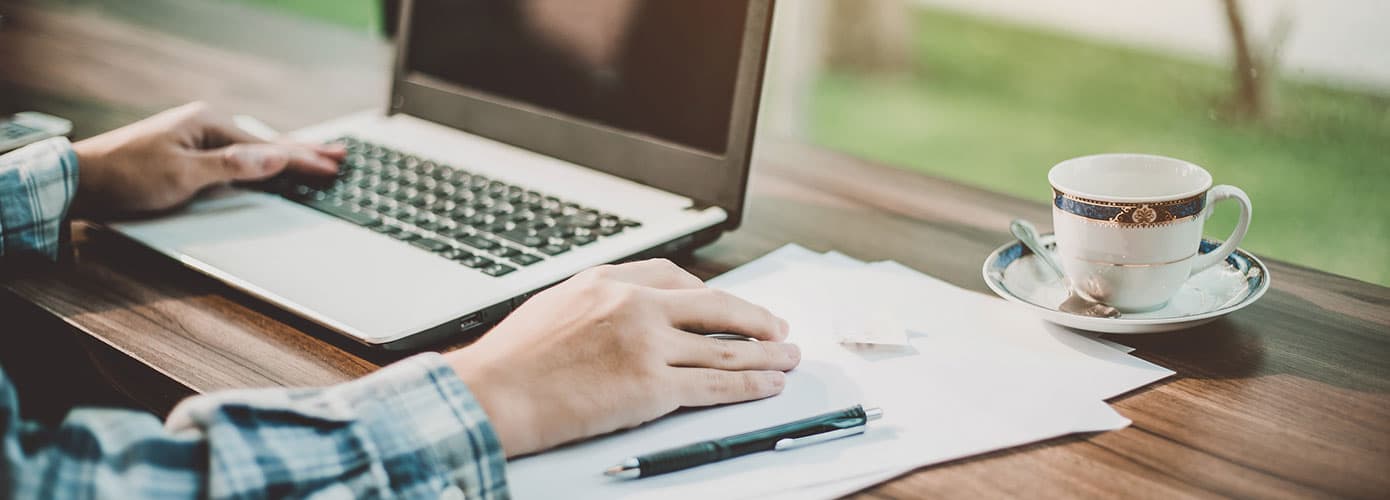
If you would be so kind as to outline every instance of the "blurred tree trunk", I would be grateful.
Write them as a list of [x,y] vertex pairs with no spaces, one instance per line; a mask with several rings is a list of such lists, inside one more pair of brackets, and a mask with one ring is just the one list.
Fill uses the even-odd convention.
[[910,69],[912,48],[912,12],[906,0],[830,0],[826,17],[825,46],[825,62],[830,68],[866,72],[890,73]]
[[1240,9],[1239,0],[1223,0],[1234,52],[1233,71],[1235,90],[1231,103],[1232,109],[1238,118],[1253,119],[1263,118],[1267,111],[1267,83],[1270,75],[1264,75],[1264,61],[1255,57],[1244,18]]

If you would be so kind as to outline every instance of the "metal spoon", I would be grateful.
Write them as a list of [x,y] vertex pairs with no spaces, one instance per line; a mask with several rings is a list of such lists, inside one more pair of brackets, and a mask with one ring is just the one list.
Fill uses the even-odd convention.
[[1095,300],[1077,291],[1065,274],[1058,263],[1053,259],[1050,253],[1038,240],[1039,231],[1029,222],[1022,219],[1015,219],[1010,226],[1012,234],[1017,238],[1050,268],[1054,271],[1068,291],[1069,295],[1058,307],[1059,311],[1085,316],[1107,318],[1117,318],[1121,316],[1120,311],[1113,307]]
[[708,333],[702,335],[708,338],[717,340],[736,341],[745,341],[758,342],[755,338],[734,333],[720,332]]

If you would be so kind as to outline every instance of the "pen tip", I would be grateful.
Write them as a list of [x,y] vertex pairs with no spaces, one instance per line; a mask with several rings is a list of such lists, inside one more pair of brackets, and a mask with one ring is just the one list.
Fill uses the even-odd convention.
[[630,479],[640,477],[640,467],[636,460],[631,459],[605,469],[604,474],[610,477],[625,479]]

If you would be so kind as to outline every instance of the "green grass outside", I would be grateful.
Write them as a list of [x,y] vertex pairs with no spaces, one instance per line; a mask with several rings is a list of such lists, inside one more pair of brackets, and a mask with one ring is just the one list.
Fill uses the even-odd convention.
[[[1040,201],[1051,199],[1045,172],[1061,159],[1099,152],[1146,152],[1188,159],[1210,169],[1218,183],[1239,185],[1249,193],[1255,206],[1252,229],[1242,246],[1256,253],[1382,284],[1390,284],[1390,99],[1287,82],[1276,85],[1276,118],[1260,124],[1234,123],[1221,117],[1222,99],[1229,94],[1229,69],[945,12],[923,9],[917,14],[916,67],[907,75],[881,78],[849,73],[828,73],[815,84],[809,131],[813,142],[869,158]],[[1237,208],[1222,204],[1206,230],[1211,237],[1225,238],[1235,223]]]
[[382,12],[379,0],[234,0],[240,2],[277,8],[297,14],[375,33],[380,33]]
[[[1390,286],[1390,99],[1281,81],[1275,92],[1276,118],[1260,124],[1240,124],[1221,118],[1221,100],[1229,94],[1229,69],[925,8],[917,12],[916,68],[908,74],[890,78],[831,72],[816,82],[809,128],[811,141],[861,156],[1044,202],[1050,200],[1045,171],[1061,159],[1099,152],[1147,152],[1189,159],[1210,169],[1218,182],[1237,185],[1248,191],[1256,207],[1252,229],[1243,246],[1255,253]],[[272,6],[356,28],[379,30],[380,14],[377,0],[238,0]],[[1234,224],[1236,208],[1222,206],[1207,228],[1208,235],[1224,239]]]

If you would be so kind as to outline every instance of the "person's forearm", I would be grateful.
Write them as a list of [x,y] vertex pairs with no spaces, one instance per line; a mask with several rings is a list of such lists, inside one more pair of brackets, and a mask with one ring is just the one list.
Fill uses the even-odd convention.
[[340,493],[346,497],[386,496],[409,498],[437,498],[454,487],[470,498],[506,497],[505,457],[489,424],[470,391],[435,354],[426,354],[404,360],[361,379],[323,389],[266,389],[220,392],[189,399],[177,407],[163,427],[149,414],[110,410],[73,412],[57,432],[44,432],[18,422],[12,389],[0,374],[0,428],[4,462],[0,470],[0,497],[34,498],[97,497],[304,497],[319,493]]
[[41,255],[53,260],[57,256],[62,225],[77,189],[78,177],[77,159],[69,142],[64,138],[54,138],[30,145],[0,157],[0,257],[28,255]]

